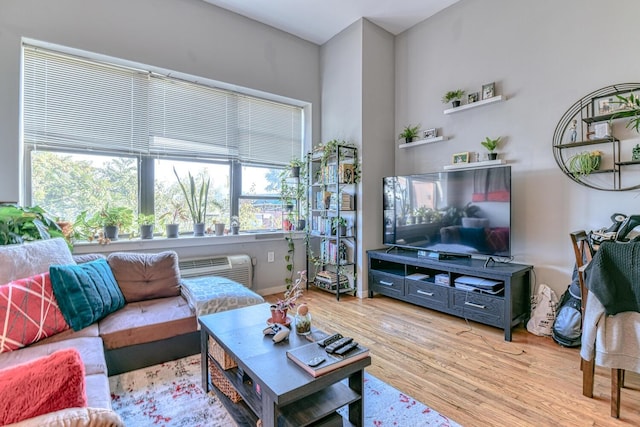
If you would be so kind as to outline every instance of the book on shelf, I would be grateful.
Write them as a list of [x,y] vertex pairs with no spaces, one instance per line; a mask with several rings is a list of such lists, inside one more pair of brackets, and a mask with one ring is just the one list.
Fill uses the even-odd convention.
[[413,280],[421,280],[431,277],[427,274],[419,273],[414,273],[409,275],[405,277]]
[[[357,361],[365,358],[369,356],[369,349],[360,345],[342,356],[327,353],[324,348],[315,343],[310,343],[287,351],[287,357],[314,377],[317,377]],[[326,359],[316,367],[309,366],[309,362],[318,357]]]

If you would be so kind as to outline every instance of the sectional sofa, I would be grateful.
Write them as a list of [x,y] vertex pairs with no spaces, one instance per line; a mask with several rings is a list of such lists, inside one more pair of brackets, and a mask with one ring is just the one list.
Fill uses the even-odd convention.
[[[83,366],[86,408],[65,408],[15,423],[20,427],[53,425],[78,426],[118,426],[123,424],[117,415],[112,412],[108,376],[198,353],[200,344],[194,307],[183,297],[177,254],[171,251],[154,254],[130,253],[112,253],[106,257],[99,255],[73,256],[63,239],[51,239],[26,244],[0,247],[0,285],[0,312],[3,329],[0,344],[0,388],[3,374],[18,366],[25,372],[46,362],[63,349],[76,349]],[[232,299],[234,305],[249,305],[264,302],[261,296],[238,284]],[[85,296],[86,281],[94,293]],[[26,394],[32,391],[26,380]],[[0,389],[0,402],[4,393],[9,391]],[[225,294],[217,294],[216,298],[225,298]],[[222,304],[220,309],[232,308]]]

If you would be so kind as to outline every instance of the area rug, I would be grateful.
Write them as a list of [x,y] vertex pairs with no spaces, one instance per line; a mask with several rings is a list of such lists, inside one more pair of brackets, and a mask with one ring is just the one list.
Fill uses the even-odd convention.
[[[217,427],[238,426],[214,393],[205,394],[201,387],[200,355],[196,355],[174,361],[114,376],[109,378],[113,408],[121,417],[127,426],[138,427],[150,426],[195,427]],[[441,427],[458,427],[458,424],[375,377],[365,372],[365,426],[370,427],[436,426]],[[338,412],[344,412],[347,408],[343,408]]]

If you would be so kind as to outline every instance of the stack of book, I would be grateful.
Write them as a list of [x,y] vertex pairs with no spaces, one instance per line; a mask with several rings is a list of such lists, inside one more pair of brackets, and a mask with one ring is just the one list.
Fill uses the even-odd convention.
[[329,271],[321,271],[316,274],[314,281],[315,285],[321,288],[330,290],[334,290],[338,289],[338,279],[339,281],[339,289],[349,289],[350,285],[348,277],[344,275],[338,275],[337,273]]

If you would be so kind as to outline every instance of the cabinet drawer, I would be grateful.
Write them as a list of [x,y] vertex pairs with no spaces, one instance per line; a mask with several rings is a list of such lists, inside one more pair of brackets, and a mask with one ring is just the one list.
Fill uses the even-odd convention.
[[370,290],[386,295],[394,297],[403,296],[404,294],[404,276],[398,276],[371,270],[370,279]]
[[453,308],[455,313],[468,319],[480,322],[486,324],[499,327],[503,326],[504,322],[504,298],[453,289]]
[[406,279],[406,296],[411,297],[411,301],[422,306],[440,310],[448,308],[449,289],[448,287],[421,280],[416,280]]

